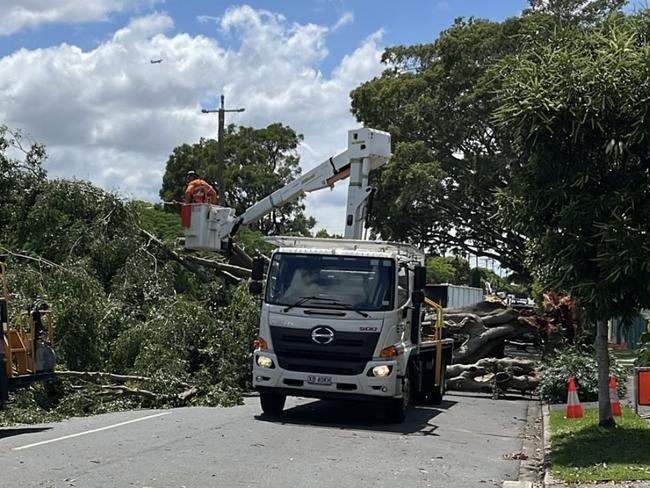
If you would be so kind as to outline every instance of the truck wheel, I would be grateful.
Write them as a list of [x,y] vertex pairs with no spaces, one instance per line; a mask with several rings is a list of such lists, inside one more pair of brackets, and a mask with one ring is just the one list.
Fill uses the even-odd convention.
[[402,399],[393,399],[389,405],[388,410],[388,417],[390,422],[395,423],[401,423],[405,420],[411,399],[411,387],[409,375],[408,375],[403,378]]
[[260,393],[260,401],[262,410],[265,414],[270,415],[276,415],[280,414],[283,410],[285,403],[286,399],[286,395],[276,394],[263,392],[265,393]]
[[433,389],[429,395],[429,403],[433,405],[441,405],[445,391],[446,375],[446,365],[444,360],[442,364],[441,379],[441,384],[437,386],[435,384]]

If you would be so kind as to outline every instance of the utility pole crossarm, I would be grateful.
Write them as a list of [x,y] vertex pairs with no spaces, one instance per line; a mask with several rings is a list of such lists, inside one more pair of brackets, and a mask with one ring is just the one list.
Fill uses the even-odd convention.
[[245,108],[231,109],[225,109],[224,102],[224,95],[221,95],[220,100],[220,109],[202,109],[201,112],[205,114],[218,113],[218,154],[217,169],[216,173],[218,190],[218,204],[223,207],[226,207],[225,196],[224,171],[225,160],[224,162],[224,136],[225,114],[227,112],[243,112]]

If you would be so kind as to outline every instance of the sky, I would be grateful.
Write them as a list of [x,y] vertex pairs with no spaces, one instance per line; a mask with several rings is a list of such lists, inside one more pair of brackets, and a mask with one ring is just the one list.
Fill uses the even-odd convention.
[[[346,148],[348,130],[361,126],[350,113],[350,90],[382,73],[381,55],[385,47],[433,42],[458,17],[475,17],[499,20],[519,14],[527,4],[527,0],[373,0],[277,0],[240,2],[212,0],[0,0],[0,122],[47,146],[49,157],[45,165],[50,177],[86,179],[125,198],[158,202],[167,157],[178,144],[198,142],[201,137],[216,137],[217,116],[201,114],[201,108],[214,108],[219,94],[224,93],[227,108],[246,108],[244,113],[227,114],[227,122],[260,128],[280,121],[305,136],[299,151],[304,172]],[[323,190],[306,197],[307,213],[317,219],[317,227],[342,234],[347,185],[343,181],[333,191]],[[160,64],[151,64],[150,59],[163,59]]]

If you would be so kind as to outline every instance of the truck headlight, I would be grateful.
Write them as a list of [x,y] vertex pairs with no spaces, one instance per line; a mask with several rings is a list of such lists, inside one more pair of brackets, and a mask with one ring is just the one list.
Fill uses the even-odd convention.
[[262,368],[273,368],[274,366],[273,360],[269,357],[268,356],[258,355],[256,359],[257,365],[261,367]]
[[389,376],[392,370],[392,366],[386,365],[380,365],[372,368],[370,372],[372,376],[379,377],[385,377]]

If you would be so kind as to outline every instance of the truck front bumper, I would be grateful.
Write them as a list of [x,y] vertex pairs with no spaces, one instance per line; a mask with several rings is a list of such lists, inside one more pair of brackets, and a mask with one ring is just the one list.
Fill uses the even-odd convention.
[[[253,361],[253,385],[256,390],[263,391],[273,391],[290,395],[320,398],[332,398],[387,399],[401,397],[400,379],[398,377],[398,366],[396,361],[385,360],[368,362],[362,373],[358,375],[343,375],[285,370],[281,368],[275,354],[268,351],[255,351]],[[392,368],[389,375],[384,377],[369,376],[368,373],[374,366],[386,365]],[[257,359],[259,355],[265,356],[273,360],[273,368],[268,368],[259,367]]]

